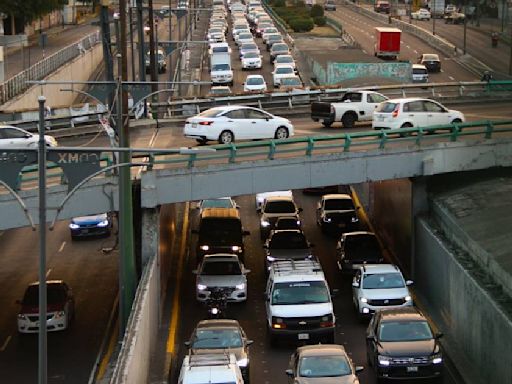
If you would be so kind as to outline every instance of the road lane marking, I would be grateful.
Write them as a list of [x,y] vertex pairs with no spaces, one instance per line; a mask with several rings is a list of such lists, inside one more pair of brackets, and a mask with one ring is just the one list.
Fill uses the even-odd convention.
[[63,241],[63,242],[60,247],[58,251],[60,253],[62,252],[65,246],[66,242],[67,241]]
[[455,79],[451,76],[449,76],[450,80],[455,81]]
[[48,270],[46,274],[46,278],[48,278],[52,270],[51,268],[49,269]]
[[417,50],[412,51],[416,54],[418,54]]
[[185,211],[183,221],[183,228],[180,247],[176,279],[176,287],[174,292],[171,318],[167,340],[167,347],[166,349],[168,354],[174,354],[175,350],[175,343],[179,317],[180,303],[181,277],[184,263],[184,258],[187,242],[187,231],[189,219],[189,210],[190,204],[188,201],[185,205]]
[[4,343],[3,342],[1,349],[0,347],[0,352],[4,352],[12,337],[10,334],[6,339]]
[[112,333],[112,335],[109,341],[108,347],[104,357],[101,362],[97,372],[96,379],[98,380],[102,379],[106,371],[118,339],[119,333],[119,321],[116,321],[116,324]]

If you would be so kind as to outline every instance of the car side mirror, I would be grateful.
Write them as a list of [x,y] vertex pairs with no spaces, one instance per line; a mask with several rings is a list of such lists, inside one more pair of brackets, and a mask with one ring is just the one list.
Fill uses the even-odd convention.
[[246,343],[247,346],[249,346],[255,342],[252,340],[247,340]]
[[191,345],[190,341],[185,341],[184,344],[185,346],[189,347]]
[[413,284],[413,281],[411,280],[407,280],[406,283],[407,286],[409,286]]
[[262,211],[261,207],[259,207],[255,210],[259,213],[263,212]]
[[25,137],[26,138],[30,138],[33,136],[30,134],[25,134],[24,138]]
[[244,269],[243,273],[246,274],[250,273],[252,271],[249,269]]
[[240,209],[240,206],[237,204],[235,204],[235,208],[238,209]]
[[353,282],[352,285],[353,287],[358,288],[359,288],[359,283],[357,282]]
[[285,371],[286,375],[289,376],[293,376],[293,371],[292,369],[288,369],[286,370]]
[[268,249],[269,248],[268,244],[264,244],[261,246],[265,249]]
[[250,235],[250,231],[244,230],[242,233],[243,236],[246,236]]
[[364,369],[364,367],[362,366],[356,366],[355,368],[355,372],[357,373],[363,371]]
[[298,212],[302,212],[303,210],[303,208],[298,208]]
[[197,234],[200,232],[196,229],[192,229],[191,232],[193,234]]
[[442,332],[438,332],[435,334],[435,338],[438,339],[442,338],[444,335]]
[[372,333],[371,335],[367,335],[366,338],[367,340],[371,341],[375,341],[375,337]]

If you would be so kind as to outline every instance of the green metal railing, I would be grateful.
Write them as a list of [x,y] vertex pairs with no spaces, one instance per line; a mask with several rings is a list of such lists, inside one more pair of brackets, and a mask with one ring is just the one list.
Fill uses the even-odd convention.
[[[391,130],[366,131],[328,135],[244,142],[210,146],[216,150],[206,153],[178,154],[175,150],[156,149],[152,150],[144,149],[131,149],[132,161],[140,165],[142,158],[148,170],[165,168],[178,169],[189,169],[195,167],[205,167],[214,164],[225,164],[240,163],[246,161],[271,161],[277,159],[289,159],[339,153],[379,150],[398,146],[407,147],[413,152],[419,147],[440,142],[455,142],[465,138],[471,138],[483,140],[492,139],[512,139],[512,120],[504,121],[480,121],[450,125],[403,128]],[[24,167],[21,180],[23,183],[34,181],[37,176],[37,166]],[[65,182],[62,173],[56,164],[51,164],[47,166],[52,172],[48,173],[48,178],[54,178],[54,182],[58,182],[55,178],[60,178],[61,183]],[[101,162],[106,166],[112,164],[112,148],[106,148]]]

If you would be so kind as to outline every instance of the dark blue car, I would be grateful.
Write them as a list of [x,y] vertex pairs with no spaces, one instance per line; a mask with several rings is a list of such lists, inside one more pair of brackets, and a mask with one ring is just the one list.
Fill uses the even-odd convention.
[[72,239],[84,237],[97,236],[103,235],[104,236],[109,236],[111,232],[112,224],[112,219],[110,214],[104,213],[103,214],[93,215],[88,216],[76,217],[72,219],[69,225],[70,230]]

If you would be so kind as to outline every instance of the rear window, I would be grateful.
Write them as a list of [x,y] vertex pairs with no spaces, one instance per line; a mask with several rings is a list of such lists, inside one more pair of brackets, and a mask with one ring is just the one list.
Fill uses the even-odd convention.
[[265,213],[294,213],[296,212],[296,208],[294,203],[290,201],[271,201],[273,202],[268,202],[265,206]]
[[386,113],[390,113],[393,112],[398,105],[398,103],[388,102],[384,102],[380,104],[379,104],[377,108],[376,107],[376,112]]
[[439,61],[439,59],[438,55],[434,54],[427,54],[423,55],[423,60],[428,61]]
[[227,53],[229,49],[227,46],[223,46],[225,47],[216,47],[212,48],[212,52],[215,53],[223,52]]
[[308,245],[304,235],[302,233],[294,232],[275,232],[271,238],[269,245],[270,249],[304,249],[308,248]]
[[360,235],[358,236],[347,236],[345,240],[345,257],[348,259],[352,259],[372,261],[378,261],[381,257],[381,252],[380,247],[376,238],[372,235]]
[[199,242],[205,241],[209,241],[216,244],[224,244],[241,243],[242,233],[241,221],[237,219],[217,218],[210,218],[201,220],[199,231]]
[[426,68],[413,68],[412,73],[418,75],[422,75],[427,74],[427,72]]

